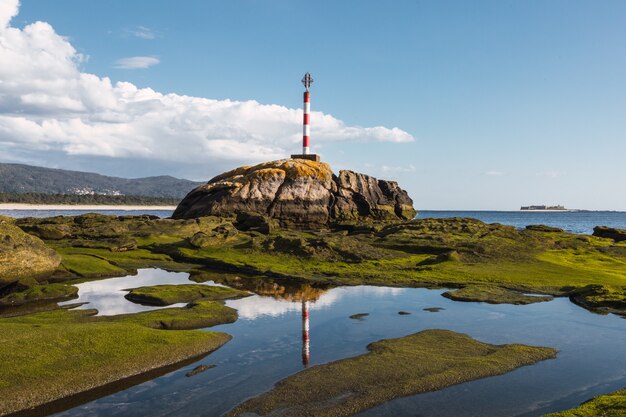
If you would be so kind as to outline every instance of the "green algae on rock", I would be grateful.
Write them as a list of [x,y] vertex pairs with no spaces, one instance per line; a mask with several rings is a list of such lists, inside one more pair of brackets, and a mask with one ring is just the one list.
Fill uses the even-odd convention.
[[541,302],[551,301],[554,297],[550,296],[536,296],[526,295],[517,291],[513,291],[502,287],[482,285],[470,285],[465,287],[443,293],[442,296],[456,301],[477,302],[483,302],[493,304],[507,304],[524,305]]
[[467,381],[503,374],[522,366],[531,365],[542,360],[555,358],[557,350],[545,347],[533,347],[519,344],[493,345],[477,341],[466,335],[444,330],[427,330],[409,336],[379,341],[369,345],[367,354],[312,367],[278,382],[273,389],[238,406],[228,413],[228,417],[251,415],[267,416],[271,415],[290,416],[349,416],[395,398],[436,390]]
[[236,311],[216,302],[208,301],[192,304],[185,308],[171,308],[141,313],[117,316],[93,316],[96,310],[61,310],[0,319],[0,363],[12,365],[0,367],[0,415],[31,408],[110,384],[128,378],[205,355],[226,343],[230,338],[228,334],[202,331],[174,330],[205,327],[235,321],[237,316]]
[[569,293],[570,300],[575,303],[594,312],[606,314],[610,313],[621,314],[626,314],[626,288],[622,288],[602,285],[589,285],[582,288],[576,289]]
[[[37,224],[62,224],[71,226],[71,237],[45,241],[64,258],[55,276],[55,282],[65,279],[125,275],[143,267],[161,267],[169,270],[190,271],[201,266],[239,274],[264,276],[287,282],[304,280],[316,285],[354,285],[361,284],[412,287],[466,287],[472,285],[483,285],[506,288],[524,294],[530,293],[568,296],[573,291],[589,285],[602,285],[622,291],[626,289],[626,244],[611,239],[577,235],[536,226],[530,230],[517,230],[513,227],[462,218],[345,224],[336,224],[329,230],[299,230],[279,228],[267,217],[260,223],[247,224],[248,231],[236,231],[231,220],[213,217],[183,220],[157,219],[146,216],[121,216],[84,215],[67,218],[19,219],[16,223],[26,230]],[[136,242],[137,248],[118,253],[110,249],[126,242]],[[611,310],[626,312],[623,307]]]
[[609,394],[597,396],[573,409],[563,411],[544,415],[544,417],[622,417],[626,415],[626,389],[622,389]]
[[0,306],[15,306],[37,301],[62,300],[71,298],[76,296],[79,288],[69,285],[53,283],[54,284],[39,285],[35,285],[20,291],[13,292],[0,298]]
[[149,305],[165,306],[177,303],[187,303],[201,299],[208,300],[221,300],[245,297],[251,295],[251,293],[226,287],[213,286],[198,284],[180,284],[178,285],[161,285],[142,287],[132,289],[124,297],[132,302]]

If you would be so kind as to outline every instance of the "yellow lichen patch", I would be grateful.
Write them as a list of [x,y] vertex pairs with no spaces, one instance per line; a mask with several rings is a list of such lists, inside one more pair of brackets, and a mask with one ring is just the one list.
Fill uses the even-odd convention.
[[287,162],[289,176],[300,177],[311,177],[326,181],[332,179],[332,171],[330,167],[327,163],[305,160],[292,160]]
[[286,174],[285,171],[277,168],[264,168],[262,169],[256,170],[250,173],[247,177],[253,177],[258,178],[264,180],[268,180],[273,177],[278,177],[282,179],[284,178]]
[[208,182],[211,183],[215,183],[221,181],[225,179],[229,179],[233,177],[240,176],[244,176],[248,174],[252,167],[248,166],[242,166],[221,174],[213,178]]
[[298,159],[285,159],[262,163],[252,167],[243,167],[226,173],[210,181],[217,181],[231,178],[236,175],[242,175],[246,178],[252,176],[259,177],[257,176],[265,177],[270,175],[274,175],[277,171],[284,171],[286,177],[292,179],[303,177],[310,177],[319,179],[326,182],[332,178],[332,172],[331,167],[327,163]]

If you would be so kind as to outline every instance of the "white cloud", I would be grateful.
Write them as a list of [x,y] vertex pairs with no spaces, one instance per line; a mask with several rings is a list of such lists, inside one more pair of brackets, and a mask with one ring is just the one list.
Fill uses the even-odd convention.
[[137,56],[133,57],[129,57],[116,60],[114,67],[118,69],[145,69],[160,63],[160,61],[158,58],[149,56]]
[[156,34],[149,28],[144,26],[137,26],[136,28],[129,30],[129,33],[134,36],[143,39],[148,40],[152,40],[156,38]]
[[493,170],[485,172],[485,175],[490,176],[503,176],[504,174],[503,172],[495,170]]
[[19,0],[3,0],[0,3],[0,30],[5,29],[9,24],[12,18],[17,15],[19,8]]
[[562,171],[551,170],[551,171],[540,172],[536,173],[536,176],[540,177],[551,178],[558,178],[563,176],[567,174],[566,173]]
[[[45,159],[52,163],[51,156],[77,155],[86,160],[105,157],[124,158],[135,161],[158,161],[172,165],[215,166],[226,162],[251,163],[284,157],[300,146],[302,111],[273,104],[261,104],[255,101],[218,100],[174,94],[164,94],[149,88],[139,88],[128,82],[112,83],[109,78],[81,72],[79,64],[85,60],[65,37],[58,35],[48,23],[38,21],[20,29],[9,26],[10,19],[18,12],[18,2],[3,0],[0,4],[0,49],[0,146],[11,159]],[[409,142],[414,140],[410,134],[398,128],[349,126],[328,113],[312,112],[312,139],[318,143],[329,141],[362,141]],[[117,62],[122,67],[142,68],[159,63],[155,57],[133,57]]]

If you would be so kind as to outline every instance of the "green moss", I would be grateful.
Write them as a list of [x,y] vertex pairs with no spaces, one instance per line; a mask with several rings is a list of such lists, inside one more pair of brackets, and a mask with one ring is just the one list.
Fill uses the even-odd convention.
[[0,319],[0,362],[11,366],[0,366],[0,415],[31,407],[133,376],[161,367],[174,364],[215,350],[230,339],[228,335],[214,332],[179,330],[201,328],[235,321],[237,317],[236,311],[218,302],[206,301],[191,304],[184,308],[171,308],[135,314],[105,317],[93,316],[96,310],[60,310],[23,316]]
[[77,295],[78,290],[75,286],[60,284],[50,284],[46,285],[36,285],[21,291],[11,293],[1,298],[0,299],[0,306],[19,305],[30,302],[49,300],[56,300],[70,298]]
[[132,324],[136,324],[156,329],[173,330],[188,330],[209,327],[220,324],[231,323],[237,320],[237,311],[216,301],[197,301],[180,308],[169,308],[150,311],[132,314],[102,317],[101,320],[105,320]]
[[112,264],[106,260],[89,254],[75,253],[77,254],[64,254],[63,259],[61,263],[61,267],[71,273],[81,277],[106,277],[127,275],[128,271]]
[[196,284],[185,284],[181,285],[160,285],[147,287],[143,287],[132,289],[125,297],[129,300],[134,302],[143,304],[164,306],[178,303],[195,301],[200,299],[213,300],[221,300],[249,296],[250,293],[225,287],[221,287]]
[[618,391],[608,394],[595,397],[589,401],[584,403],[578,407],[573,409],[545,415],[544,417],[623,417],[626,413],[626,388]]
[[550,296],[529,296],[516,291],[509,290],[505,288],[481,285],[471,285],[463,288],[443,293],[443,296],[456,301],[484,302],[492,304],[510,304],[523,305],[541,302],[549,301],[554,298]]
[[614,313],[623,314],[626,309],[626,288],[620,287],[615,287],[600,285],[588,285],[588,286],[574,290],[569,295],[571,300],[576,303],[595,312],[604,313]]
[[[399,223],[379,223],[340,226],[334,231],[297,231],[280,229],[266,235],[250,232],[236,232],[228,220],[211,217],[189,220],[152,219],[147,217],[78,216],[74,218],[21,220],[23,228],[54,221],[69,225],[74,239],[66,239],[50,243],[63,257],[63,271],[70,276],[93,277],[119,275],[138,268],[159,267],[171,270],[189,270],[199,264],[218,270],[273,277],[303,280],[330,285],[351,285],[362,284],[396,286],[465,287],[472,285],[487,285],[522,292],[567,295],[574,289],[592,285],[602,285],[626,289],[626,244],[597,237],[576,235],[540,227],[519,231],[512,227],[485,223],[471,219],[428,219]],[[107,245],[120,241],[136,241],[139,249],[113,253]],[[210,236],[211,245],[190,244],[194,236]]]
[[248,413],[263,416],[273,415],[290,416],[349,416],[395,398],[441,389],[448,386],[472,380],[505,373],[521,366],[556,357],[556,350],[543,347],[534,347],[516,344],[504,345],[491,345],[474,340],[468,336],[445,330],[427,330],[416,334],[396,339],[383,340],[369,345],[367,354],[310,368],[278,382],[273,389],[236,407],[228,416],[239,416]]

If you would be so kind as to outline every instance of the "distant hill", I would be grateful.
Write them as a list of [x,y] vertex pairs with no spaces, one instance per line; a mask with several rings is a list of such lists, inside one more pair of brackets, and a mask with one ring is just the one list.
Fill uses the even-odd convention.
[[29,193],[76,195],[136,196],[174,199],[182,199],[189,191],[203,183],[167,176],[160,176],[130,179],[106,176],[94,173],[47,168],[18,164],[12,164],[0,163],[0,193],[22,194]]

